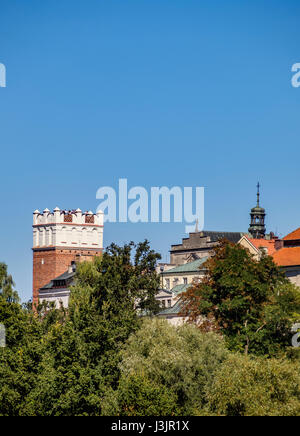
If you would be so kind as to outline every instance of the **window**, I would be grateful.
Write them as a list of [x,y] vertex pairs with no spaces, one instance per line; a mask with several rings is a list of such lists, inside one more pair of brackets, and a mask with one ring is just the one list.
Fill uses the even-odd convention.
[[66,284],[65,280],[54,280],[53,282],[53,286],[56,287],[62,287],[66,286]]
[[268,254],[268,248],[266,247],[260,246],[259,249],[262,254]]
[[171,299],[169,299],[168,302],[168,307],[171,307]]
[[64,222],[71,222],[73,221],[72,217],[73,218],[71,213],[65,213],[64,216]]
[[183,282],[185,285],[188,284],[188,279],[187,278],[183,278]]
[[85,223],[95,224],[94,223],[94,215],[90,215],[86,214],[85,217]]
[[73,226],[71,233],[71,240],[72,244],[76,244],[77,242],[77,229],[74,227]]
[[165,302],[165,300],[163,300],[161,301],[161,305],[164,309],[166,307]]

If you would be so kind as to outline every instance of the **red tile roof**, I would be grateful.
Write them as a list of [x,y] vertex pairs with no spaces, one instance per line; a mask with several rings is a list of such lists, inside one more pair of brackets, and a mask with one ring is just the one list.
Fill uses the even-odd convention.
[[300,265],[300,246],[298,247],[284,247],[277,251],[273,254],[273,259],[276,264],[280,266],[293,266]]
[[300,240],[300,228],[299,228],[294,231],[290,233],[283,238],[283,240]]
[[265,248],[267,248],[268,252],[266,253],[269,255],[273,255],[274,252],[275,254],[275,239],[271,239],[269,240],[261,238],[259,239],[251,238],[247,237],[248,240],[258,249],[262,247]]
[[[278,250],[275,250],[275,239],[265,240],[267,239],[258,239],[250,238],[246,236],[249,241],[258,249],[264,247],[268,249],[268,255],[272,256],[275,263],[279,266],[296,266],[300,265],[300,246],[290,247],[284,247]],[[300,227],[283,238],[284,241],[300,240]]]

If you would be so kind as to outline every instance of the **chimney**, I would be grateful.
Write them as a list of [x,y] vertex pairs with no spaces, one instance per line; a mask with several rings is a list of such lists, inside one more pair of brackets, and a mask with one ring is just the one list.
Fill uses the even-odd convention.
[[282,248],[283,248],[284,244],[284,241],[281,239],[276,239],[275,242],[275,250],[277,251]]
[[75,261],[71,261],[71,263],[68,268],[68,273],[72,273],[76,271],[76,263]]

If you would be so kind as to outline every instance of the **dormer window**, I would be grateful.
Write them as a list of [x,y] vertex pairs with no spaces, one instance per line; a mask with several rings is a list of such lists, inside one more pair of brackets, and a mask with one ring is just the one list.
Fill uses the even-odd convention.
[[53,286],[56,287],[62,287],[66,286],[66,284],[65,280],[54,280],[53,282]]
[[262,254],[268,254],[268,248],[266,247],[260,246],[259,249]]

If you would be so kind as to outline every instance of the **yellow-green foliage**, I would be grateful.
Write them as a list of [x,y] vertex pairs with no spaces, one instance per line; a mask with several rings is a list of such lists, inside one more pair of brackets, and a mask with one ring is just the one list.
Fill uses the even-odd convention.
[[128,377],[134,374],[142,374],[153,382],[166,387],[171,394],[176,394],[178,409],[183,414],[198,414],[205,403],[205,390],[213,381],[214,373],[220,364],[224,361],[228,354],[223,341],[220,337],[212,333],[203,333],[193,326],[187,325],[176,328],[166,321],[155,318],[146,320],[138,331],[130,337],[127,345],[122,354],[121,372],[124,377]]
[[207,394],[208,406],[209,410],[220,415],[249,416],[287,416],[300,415],[300,379],[299,364],[294,363],[281,359],[252,358],[236,354],[231,354],[227,360],[220,366],[215,375],[214,382]]

